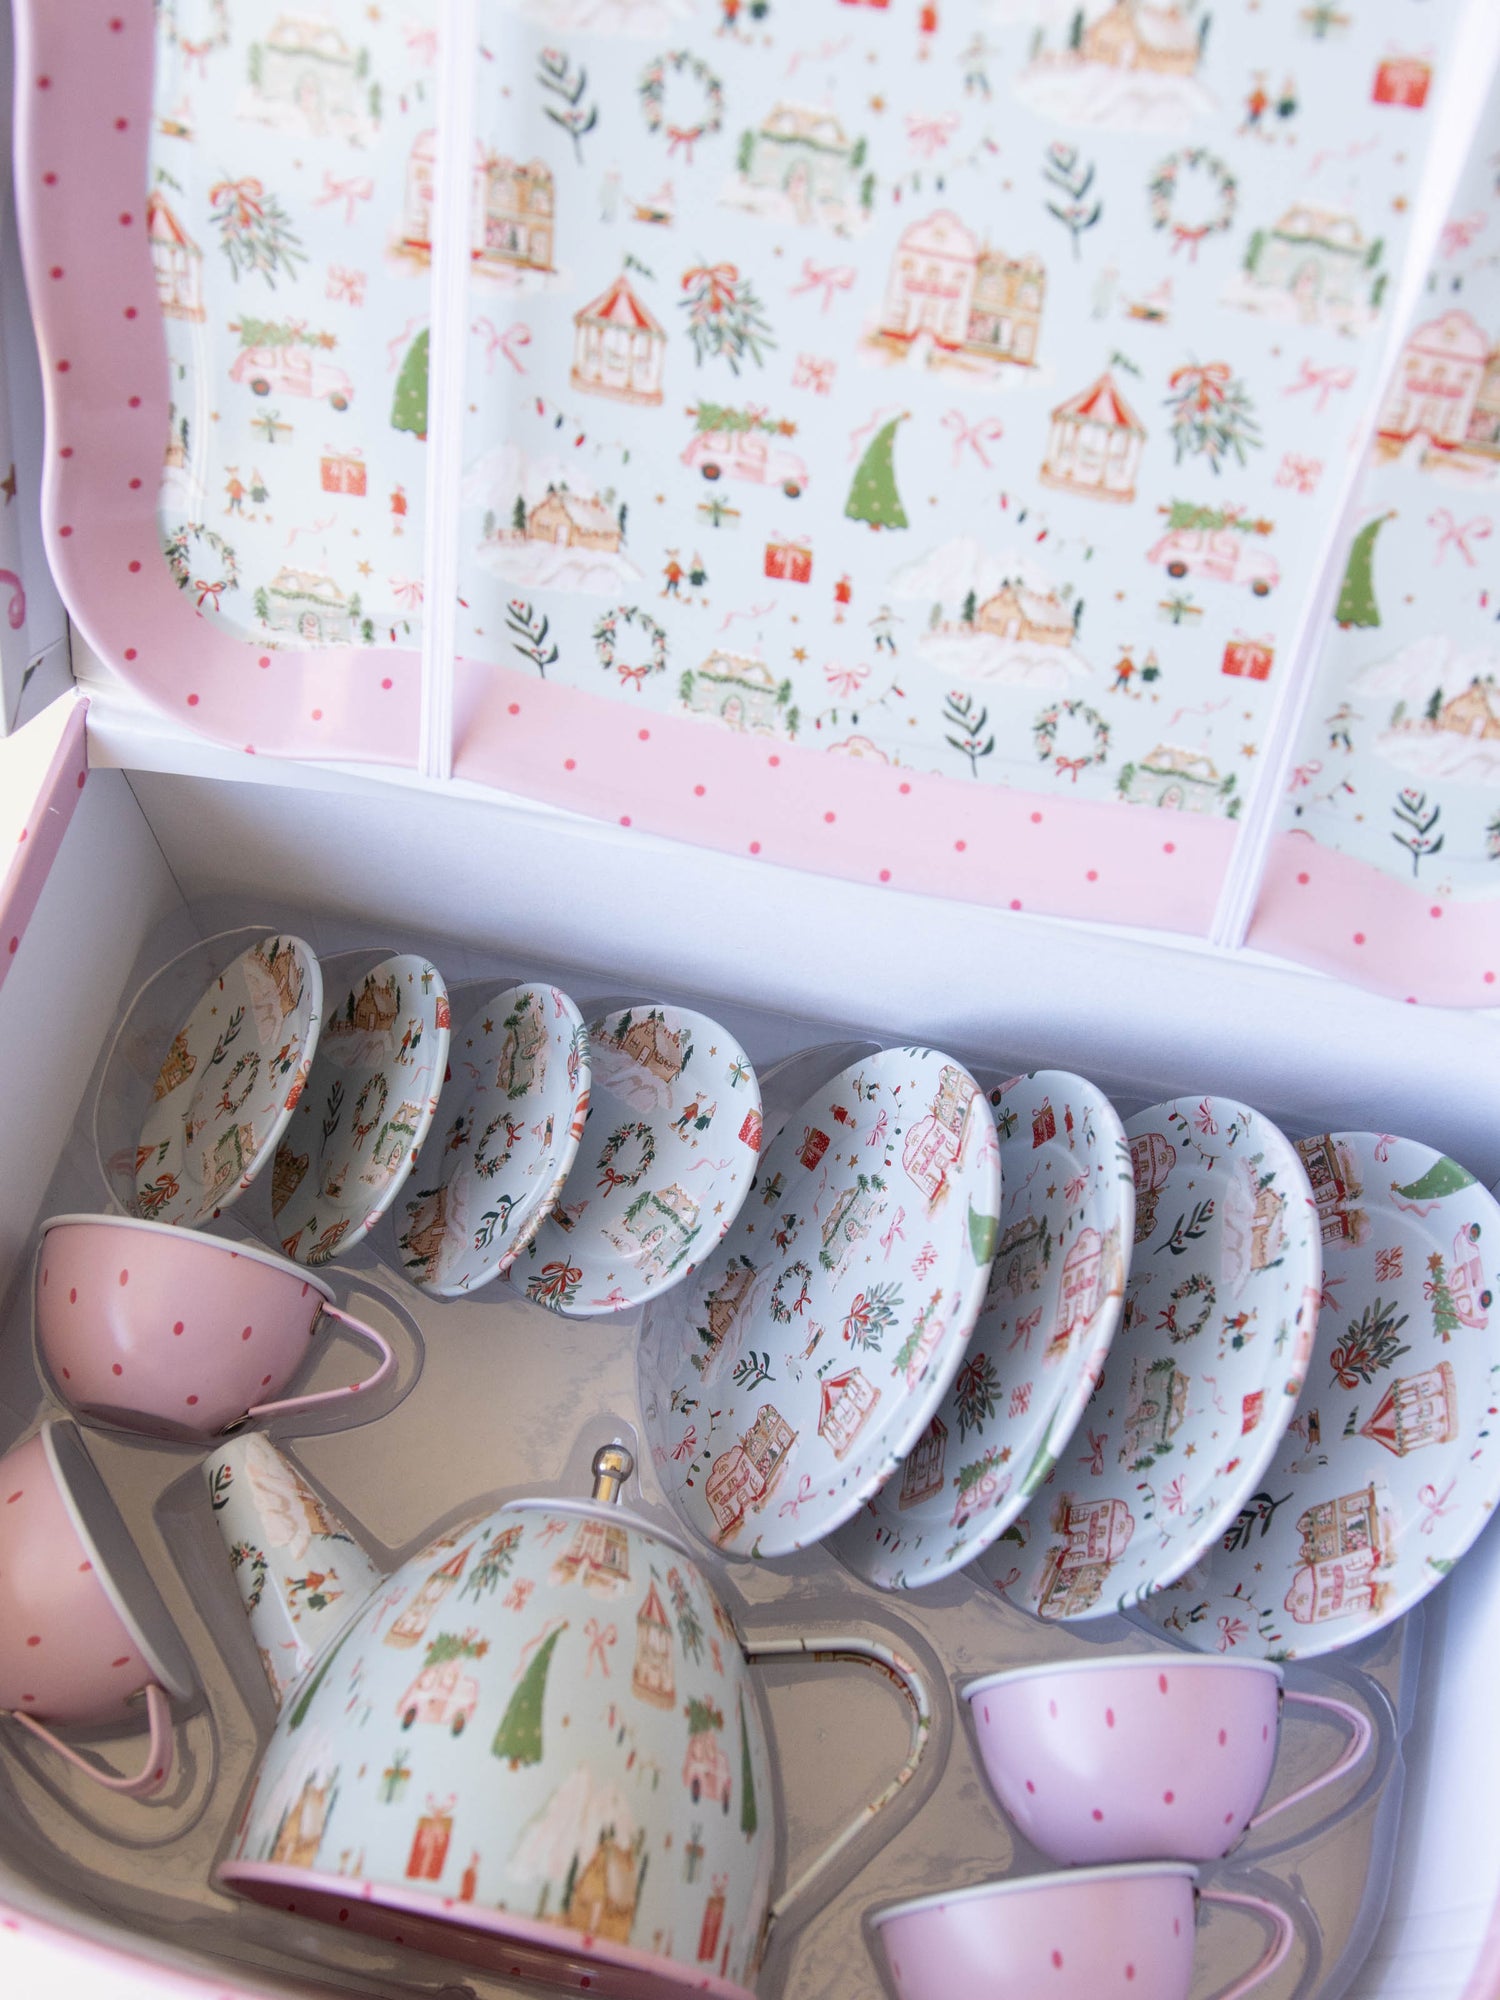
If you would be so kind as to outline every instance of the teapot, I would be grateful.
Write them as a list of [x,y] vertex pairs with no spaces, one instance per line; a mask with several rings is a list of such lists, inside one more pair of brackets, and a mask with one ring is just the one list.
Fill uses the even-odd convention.
[[[773,1921],[810,1890],[854,1838],[908,1784],[927,1745],[932,1707],[919,1673],[889,1648],[856,1635],[744,1643],[686,1543],[617,1505],[634,1460],[618,1443],[595,1452],[592,1498],[519,1498],[445,1532],[347,1607],[341,1574],[375,1574],[341,1523],[261,1436],[227,1445],[207,1467],[210,1491],[234,1486],[234,1454],[258,1456],[257,1488],[272,1488],[267,1453],[280,1458],[282,1496],[302,1489],[323,1644],[287,1681],[270,1664],[280,1709],[218,1883],[267,1904],[518,1976],[627,2000],[687,1991],[748,2000]],[[898,1685],[912,1710],[908,1755],[891,1781],[773,1901],[777,1857],[771,1758],[750,1664],[792,1658],[870,1664]],[[308,1600],[251,1540],[242,1511],[220,1516],[262,1650],[296,1653]]]

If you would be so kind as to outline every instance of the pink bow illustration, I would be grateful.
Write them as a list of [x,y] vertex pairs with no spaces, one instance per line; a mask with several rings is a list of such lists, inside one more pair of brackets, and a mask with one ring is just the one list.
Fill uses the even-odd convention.
[[691,1456],[696,1448],[696,1427],[690,1423],[683,1436],[672,1450],[672,1457],[679,1462]]
[[1316,776],[1321,774],[1323,767],[1318,759],[1305,764],[1299,765],[1294,768],[1288,788],[1289,792],[1308,787]]
[[812,1498],[814,1491],[810,1475],[804,1473],[801,1477],[797,1493],[782,1504],[779,1510],[780,1517],[784,1518],[789,1515],[795,1520],[800,1519],[800,1506]]
[[620,687],[633,684],[637,692],[641,691],[646,677],[650,670],[650,662],[633,666],[617,665]]
[[1220,1636],[1218,1650],[1222,1652],[1228,1650],[1237,1644],[1245,1635],[1248,1629],[1243,1620],[1226,1615],[1219,1616],[1218,1625]]
[[1055,766],[1059,773],[1068,772],[1075,786],[1080,772],[1088,767],[1093,760],[1088,756],[1072,758],[1058,755],[1055,759]]
[[424,599],[424,587],[422,579],[413,579],[392,577],[390,581],[393,593],[398,603],[404,611],[413,611],[421,607]]
[[1477,211],[1461,217],[1450,217],[1441,230],[1440,247],[1442,255],[1451,257],[1470,247],[1487,222],[1484,211]]
[[438,38],[436,27],[407,26],[404,31],[408,50],[414,59],[428,65],[434,64],[437,58]]
[[846,666],[828,662],[824,667],[825,679],[831,689],[850,700],[868,677],[870,669],[864,665]]
[[605,1679],[609,1677],[606,1649],[615,1646],[617,1642],[616,1627],[612,1623],[607,1626],[601,1626],[598,1620],[591,1618],[584,1629],[588,1647],[586,1663],[586,1678],[590,1675],[596,1658]]
[[797,295],[822,289],[823,297],[821,310],[826,314],[831,307],[835,292],[851,290],[856,278],[856,271],[851,267],[834,266],[820,267],[810,258],[804,258],[801,281],[792,284],[791,293]]
[[1492,523],[1489,517],[1476,516],[1464,523],[1459,523],[1448,508],[1440,508],[1428,518],[1428,526],[1438,531],[1439,537],[1434,558],[1434,566],[1440,566],[1447,548],[1454,547],[1469,567],[1475,565],[1475,557],[1468,545],[1469,539],[1481,540],[1489,538],[1492,532]]
[[958,113],[948,112],[937,116],[907,115],[906,124],[908,142],[914,151],[929,159],[948,146],[959,123]]
[[1451,1479],[1440,1494],[1430,1482],[1419,1489],[1418,1500],[1424,1512],[1420,1531],[1429,1535],[1433,1533],[1439,1520],[1452,1511],[1449,1501],[1454,1489],[1455,1481]]
[[332,300],[345,301],[356,306],[364,304],[366,273],[338,265],[330,265],[327,279],[326,296]]
[[193,587],[198,591],[197,608],[201,610],[206,599],[210,599],[216,612],[221,610],[220,599],[226,587],[225,580],[210,582],[200,579],[193,579]]
[[324,192],[314,199],[314,205],[328,205],[341,200],[345,203],[345,216],[346,226],[354,223],[357,203],[371,201],[374,190],[373,180],[367,176],[357,176],[339,180],[329,170],[324,169]]
[[837,364],[832,359],[801,353],[798,358],[793,374],[792,387],[811,390],[814,394],[825,395],[831,393]]
[[970,447],[986,469],[991,468],[986,446],[999,443],[1003,437],[1003,427],[998,419],[992,416],[985,417],[971,424],[966,422],[962,412],[956,408],[949,410],[942,419],[943,428],[953,433],[953,467],[958,468],[966,447]]
[[1314,392],[1317,397],[1315,408],[1317,414],[1324,413],[1330,393],[1349,391],[1355,380],[1355,369],[1348,367],[1316,367],[1310,359],[1301,361],[1299,379],[1284,390],[1283,394],[1292,395],[1309,391]]
[[1314,491],[1323,470],[1323,462],[1288,452],[1284,455],[1276,476],[1276,484],[1309,494]]
[[488,317],[481,317],[473,323],[471,331],[485,335],[486,374],[492,372],[496,351],[502,353],[518,373],[527,373],[526,367],[514,350],[531,345],[530,328],[524,322],[515,322],[501,333]]

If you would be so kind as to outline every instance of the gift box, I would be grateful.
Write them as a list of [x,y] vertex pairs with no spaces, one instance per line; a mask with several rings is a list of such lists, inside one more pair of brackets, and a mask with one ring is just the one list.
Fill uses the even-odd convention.
[[1420,109],[1425,105],[1432,77],[1431,64],[1420,56],[1388,56],[1377,67],[1372,95],[1374,103]]
[[1269,678],[1274,658],[1274,648],[1268,641],[1237,637],[1226,643],[1222,659],[1221,672],[1225,675],[1263,681]]
[[364,497],[367,491],[367,470],[361,449],[356,447],[347,450],[325,451],[321,458],[321,486],[324,491]]
[[767,540],[764,557],[764,572],[767,577],[801,583],[810,582],[812,566],[812,550],[805,540]]

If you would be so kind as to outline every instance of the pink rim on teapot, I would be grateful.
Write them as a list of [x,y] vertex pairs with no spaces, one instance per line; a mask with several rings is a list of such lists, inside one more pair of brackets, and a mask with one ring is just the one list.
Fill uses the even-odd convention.
[[[226,1240],[132,1217],[73,1214],[52,1217],[43,1225],[34,1285],[37,1350],[57,1394],[88,1421],[171,1438],[204,1441],[250,1420],[270,1419],[333,1403],[380,1385],[393,1373],[395,1358],[381,1333],[337,1309],[327,1283],[258,1245]],[[278,1401],[277,1397],[302,1366],[324,1317],[339,1322],[376,1347],[379,1367],[361,1382]]]
[[[988,1675],[963,1685],[987,1777],[1000,1804],[1025,1838],[1055,1861],[1100,1865],[1173,1856],[1204,1862],[1226,1855],[1249,1832],[1336,1782],[1361,1761],[1373,1740],[1373,1726],[1362,1710],[1341,1700],[1284,1689],[1278,1664],[1173,1653],[1049,1662]],[[1336,1717],[1349,1728],[1349,1741],[1326,1771],[1259,1811],[1271,1779],[1285,1701]]]
[[[174,1762],[167,1695],[187,1698],[194,1687],[191,1663],[75,1426],[56,1420],[0,1459],[0,1709],[105,1789],[143,1798],[165,1786]],[[54,1735],[47,1723],[119,1728],[143,1694],[149,1731],[147,1752],[139,1772],[124,1776],[105,1770]]]
[[1085,1869],[984,1883],[912,1899],[874,1912],[869,1920],[888,1961],[900,2000],[1129,2000],[1187,2000],[1193,1983],[1196,1905],[1200,1901],[1244,1909],[1265,1921],[1275,1933],[1272,1942],[1249,1972],[1216,1995],[1214,2000],[1239,2000],[1263,1984],[1285,1962],[1297,1933],[1290,1915],[1278,1904],[1254,1895],[1198,1889],[1196,1868],[1179,1861]]

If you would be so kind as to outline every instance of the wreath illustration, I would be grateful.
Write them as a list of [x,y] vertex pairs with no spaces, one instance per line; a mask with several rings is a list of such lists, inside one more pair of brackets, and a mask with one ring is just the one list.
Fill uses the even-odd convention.
[[[485,1128],[474,1151],[473,1162],[476,1172],[485,1180],[492,1178],[510,1160],[516,1139],[522,1128],[519,1121],[513,1121],[503,1110]],[[489,1144],[503,1125],[506,1132],[505,1143],[498,1156],[490,1157]]]
[[[642,607],[619,605],[600,618],[592,634],[601,667],[606,671],[617,667],[622,685],[632,681],[639,692],[647,675],[664,672],[667,659],[667,633]],[[651,647],[648,661],[638,665],[621,664],[617,659],[616,646],[619,625],[622,621],[627,627],[637,629]]]
[[[247,1051],[237,1060],[226,1080],[224,1090],[216,1108],[221,1112],[230,1115],[237,1113],[249,1097],[256,1083],[260,1066],[260,1054],[256,1051]],[[248,1069],[248,1075],[237,1097],[232,1097],[231,1093],[237,1081]]]
[[230,42],[229,0],[209,0],[210,31],[200,40],[188,40],[182,35],[176,0],[158,0],[158,13],[162,32],[169,45],[180,48],[187,62],[198,62],[200,75],[204,74],[203,59],[208,55],[228,46]]
[[[377,1072],[366,1080],[355,1102],[353,1124],[353,1134],[357,1144],[362,1144],[383,1115],[388,1101],[388,1085],[383,1072]],[[369,1097],[373,1090],[379,1092],[379,1100],[372,1115],[366,1118]]]
[[[1196,262],[1199,245],[1209,236],[1229,230],[1237,208],[1237,184],[1226,164],[1200,147],[1169,154],[1158,166],[1148,186],[1150,217],[1155,229],[1171,229],[1173,254],[1185,243],[1190,246],[1190,261]],[[1205,221],[1193,223],[1182,222],[1174,212],[1184,175],[1203,175],[1216,196],[1216,205]]]
[[1080,757],[1055,756],[1058,772],[1068,771],[1076,785],[1078,774],[1086,768],[1106,761],[1110,737],[1109,724],[1091,707],[1078,699],[1070,699],[1051,705],[1040,714],[1033,726],[1034,744],[1040,760],[1046,762],[1053,757],[1060,724],[1064,720],[1076,720],[1092,733],[1092,754]]
[[240,1541],[233,1544],[230,1551],[232,1567],[236,1572],[248,1564],[250,1569],[250,1581],[245,1600],[247,1610],[254,1612],[261,1600],[264,1590],[268,1569],[266,1558],[259,1549],[245,1541]]
[[[770,1311],[773,1319],[780,1323],[789,1323],[793,1315],[806,1300],[812,1274],[808,1265],[800,1259],[787,1266],[777,1281],[770,1298]],[[788,1280],[800,1276],[803,1282],[800,1297],[789,1306],[782,1299],[782,1288]]]
[[[656,1149],[653,1133],[649,1125],[641,1121],[632,1121],[622,1126],[610,1135],[602,1150],[597,1165],[603,1177],[598,1185],[611,1192],[618,1186],[634,1187],[654,1163]],[[641,1159],[632,1173],[615,1172],[613,1163],[625,1145],[633,1138],[640,1141]]]
[[[216,531],[201,524],[185,523],[164,541],[164,552],[169,570],[179,589],[197,591],[197,607],[200,611],[207,599],[218,612],[223,592],[238,589],[239,567],[233,548]],[[194,575],[197,565],[195,547],[203,544],[217,559],[220,574],[217,578]]]
[[[1216,1298],[1214,1283],[1206,1273],[1198,1272],[1183,1280],[1169,1295],[1169,1303],[1162,1315],[1162,1322],[1172,1343],[1183,1343],[1193,1338],[1203,1330],[1212,1314]],[[1176,1310],[1198,1296],[1203,1299],[1202,1306],[1190,1323],[1179,1325]]]
[[[683,147],[687,165],[692,166],[694,144],[719,132],[723,125],[724,99],[722,82],[701,58],[686,50],[674,50],[658,55],[643,71],[637,88],[647,129],[654,134],[665,130],[670,154]],[[703,93],[700,120],[690,127],[666,122],[666,90],[668,76],[689,76]]]

